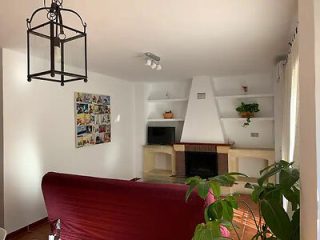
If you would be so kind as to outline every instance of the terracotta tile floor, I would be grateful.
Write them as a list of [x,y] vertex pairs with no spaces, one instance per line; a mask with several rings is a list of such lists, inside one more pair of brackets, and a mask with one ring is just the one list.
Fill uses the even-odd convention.
[[42,225],[41,225],[31,229],[27,232],[17,236],[13,238],[5,239],[8,240],[48,240],[48,236],[50,232],[50,229],[49,224],[44,224]]
[[[239,205],[239,209],[235,211],[234,223],[238,228],[238,232],[241,240],[250,240],[255,234],[255,227],[253,219],[249,212],[247,208],[244,204],[240,203]],[[48,224],[42,225],[29,230],[28,232],[14,238],[6,239],[9,240],[47,240],[49,232],[50,232]],[[246,195],[241,195],[239,199],[246,201],[250,206],[253,210],[257,219],[258,215],[258,210],[256,205],[250,200],[250,196]],[[232,232],[232,239],[237,240],[236,234]]]
[[[253,216],[252,215],[248,209],[248,208],[244,203],[240,202],[238,210],[235,211],[234,220],[234,224],[238,227],[237,231],[239,235],[241,240],[251,240],[252,238],[256,233],[256,229]],[[249,195],[241,195],[239,199],[240,200],[244,201],[249,205],[252,210],[254,215],[257,222],[258,224],[259,218],[259,213],[258,206],[251,200]],[[232,238],[236,240],[237,238],[235,233],[232,233]]]

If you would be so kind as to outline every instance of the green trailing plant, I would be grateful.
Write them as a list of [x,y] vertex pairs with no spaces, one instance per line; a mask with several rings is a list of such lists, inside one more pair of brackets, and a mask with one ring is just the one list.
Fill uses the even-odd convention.
[[246,118],[246,122],[243,125],[244,127],[249,126],[251,122],[251,118],[255,115],[253,114],[256,113],[260,111],[258,103],[249,103],[247,104],[243,102],[241,102],[241,105],[236,108],[236,110],[242,117]]
[[[234,194],[233,195],[221,196],[221,186],[233,186],[236,182],[236,177],[240,175],[245,176],[244,174],[236,173],[231,173],[207,179],[202,179],[199,177],[192,177],[187,179],[185,184],[190,185],[185,197],[187,201],[192,191],[196,190],[198,194],[202,199],[206,199],[212,194],[216,200],[205,208],[204,215],[205,222],[198,225],[195,230],[193,240],[203,240],[232,239],[227,237],[222,236],[221,227],[235,230],[236,238],[240,240],[240,237],[233,223],[233,216],[234,210],[238,208],[239,202],[242,202],[248,209],[254,220],[257,231],[255,235],[250,239],[255,240],[299,240],[300,226],[300,199],[299,176],[299,170],[293,167],[293,163],[289,163],[285,161],[281,161],[260,171],[260,176],[256,184],[247,183],[246,187],[252,189],[251,199],[259,206],[259,216],[255,216],[252,210],[246,202],[238,200],[238,195]],[[291,214],[287,213],[283,206],[284,199],[289,202],[291,209]],[[279,176],[279,184],[271,183],[270,178],[274,178]]]

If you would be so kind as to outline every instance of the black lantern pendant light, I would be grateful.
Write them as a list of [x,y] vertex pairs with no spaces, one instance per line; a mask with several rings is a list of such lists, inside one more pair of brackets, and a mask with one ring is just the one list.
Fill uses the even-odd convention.
[[[51,5],[50,7],[46,5],[46,0],[44,0],[44,7],[38,9],[33,12],[30,19],[27,19],[27,51],[28,73],[28,81],[34,80],[42,80],[55,82],[59,82],[63,87],[66,82],[82,80],[86,83],[88,79],[87,72],[87,43],[86,24],[82,19],[78,13],[70,9],[62,8],[63,0],[51,0]],[[47,69],[33,70],[39,66],[39,60],[34,60],[37,52],[46,55],[50,62],[50,63]],[[63,17],[63,13],[75,16],[79,24],[80,28],[66,26]],[[65,61],[71,59],[75,60],[77,62],[77,66],[81,65],[81,68],[70,67],[74,63]],[[81,53],[83,57],[74,56]],[[39,51],[40,47],[46,47]],[[45,19],[44,21],[41,21],[41,17]]]

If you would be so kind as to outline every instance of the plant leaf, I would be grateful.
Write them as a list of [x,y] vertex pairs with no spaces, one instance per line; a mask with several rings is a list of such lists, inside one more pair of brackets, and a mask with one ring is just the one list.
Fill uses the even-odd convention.
[[206,207],[204,211],[204,218],[206,223],[210,221],[211,221],[208,211],[208,207]]
[[223,213],[223,208],[221,202],[221,200],[219,200],[217,201],[209,206],[208,205],[208,210],[207,212],[208,216],[211,221],[217,220],[221,220]]
[[219,183],[220,185],[225,186],[232,186],[235,182],[236,179],[232,176],[228,175],[219,175],[209,179],[210,181],[214,181]]
[[195,231],[194,235],[192,239],[195,240],[212,240],[221,239],[220,226],[219,222],[209,222],[206,224],[198,224]]
[[256,186],[255,188],[254,186],[254,189],[251,195],[251,199],[256,203],[258,203],[259,199],[260,199],[260,195],[264,192],[264,188],[260,186]]
[[238,204],[237,199],[233,196],[228,196],[223,200],[227,201],[230,206],[234,209],[238,209]]
[[199,196],[203,199],[206,199],[207,196],[209,191],[209,186],[206,180],[202,180],[197,186]]
[[264,193],[262,196],[262,199],[265,199],[269,201],[272,201],[280,203],[282,205],[283,198],[281,194],[281,188],[278,186],[273,186],[275,187],[265,188]]
[[194,176],[196,177],[191,177],[186,179],[185,182],[185,184],[189,185],[193,183],[199,183],[202,179],[198,176]]
[[219,222],[211,222],[207,224],[209,229],[210,229],[213,234],[213,236],[214,238],[219,237],[221,236],[220,227],[220,226]]
[[231,222],[233,218],[233,208],[226,202],[228,201],[222,200],[221,202],[223,210],[222,215],[223,213],[223,219]]
[[263,183],[271,177],[275,175],[281,171],[282,169],[283,168],[277,166],[273,168],[272,168],[258,179],[258,183],[261,187],[263,184]]
[[262,200],[261,203],[261,209],[262,215],[266,223],[269,227],[272,232],[273,233],[280,239],[285,240],[289,240],[291,235],[292,228],[290,220],[288,215],[283,208],[279,202],[273,201]]
[[200,183],[201,179],[201,178],[197,176],[195,177],[191,177],[187,179],[186,179],[185,183],[188,185],[189,185],[188,191],[186,193],[185,197],[185,201],[187,202],[191,194],[198,184]]
[[299,179],[299,171],[296,169],[285,169],[281,171],[279,177],[279,181],[282,188],[286,188],[288,189],[292,187]]
[[296,210],[298,211],[295,211],[292,217],[292,222],[291,220],[292,227],[292,231],[291,240],[300,240],[300,209]]
[[209,186],[212,190],[213,195],[217,198],[219,198],[221,195],[221,188],[220,184],[214,181],[211,181],[207,184],[209,184]]
[[293,210],[294,211],[295,211],[300,203],[299,195],[298,195],[291,189],[287,189],[281,188],[281,192],[289,202],[291,202]]
[[187,202],[191,194],[196,186],[197,185],[190,185],[186,193],[185,197],[185,201]]
[[260,175],[261,175],[268,170],[272,168],[282,168],[282,169],[290,167],[293,163],[288,163],[287,161],[281,160],[278,162],[268,166],[260,171]]

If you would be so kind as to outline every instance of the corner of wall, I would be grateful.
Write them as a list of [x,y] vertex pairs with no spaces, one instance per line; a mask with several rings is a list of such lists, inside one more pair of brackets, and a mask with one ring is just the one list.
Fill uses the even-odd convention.
[[134,120],[133,141],[133,156],[134,160],[133,167],[133,171],[134,177],[142,177],[143,173],[143,150],[142,146],[145,144],[146,140],[145,106],[144,107],[145,101],[146,93],[146,88],[145,83],[141,82],[137,82],[139,83],[134,83],[134,97],[133,101],[134,103],[134,109],[133,116]]

